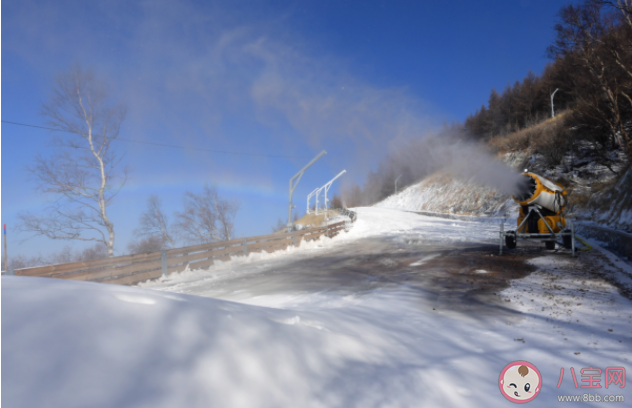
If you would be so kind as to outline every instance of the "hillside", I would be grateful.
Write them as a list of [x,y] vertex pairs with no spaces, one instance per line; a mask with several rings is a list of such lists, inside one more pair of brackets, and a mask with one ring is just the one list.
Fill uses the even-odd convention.
[[[567,217],[626,231],[632,231],[632,175],[628,167],[632,160],[632,100],[629,95],[632,89],[632,2],[583,1],[561,6],[554,29],[555,36],[546,52],[551,61],[539,74],[529,71],[525,77],[501,89],[491,89],[488,100],[463,121],[444,126],[434,137],[440,144],[420,141],[396,149],[374,170],[369,173],[362,190],[356,187],[344,197],[350,202],[405,209],[460,214],[489,215],[512,214],[514,207],[509,197],[488,187],[500,188],[493,177],[479,178],[467,168],[473,161],[469,154],[455,147],[460,142],[475,150],[480,144],[496,155],[495,159],[509,165],[519,172],[525,169],[548,178],[566,187],[571,193]],[[395,197],[391,196],[393,181],[401,176],[400,186],[409,187]],[[473,180],[483,181],[487,185],[474,184]],[[491,175],[502,176],[502,170]],[[472,168],[481,168],[477,162]],[[513,191],[504,187],[504,193]]]
[[438,172],[395,195],[390,196],[376,205],[377,207],[415,211],[423,211],[462,215],[484,215],[495,216],[509,214],[517,211],[517,206],[505,195],[484,185],[474,184],[467,180],[461,179],[446,173]]
[[[567,217],[586,221],[590,220],[601,225],[628,232],[632,231],[632,167],[626,166],[624,153],[610,151],[611,165],[603,165],[603,159],[594,155],[590,146],[576,146],[571,150],[560,152],[546,152],[557,147],[550,141],[566,130],[563,119],[557,118],[547,120],[529,128],[490,140],[487,144],[488,149],[497,151],[497,160],[519,172],[527,169],[559,183],[572,190],[567,211]],[[379,207],[415,211],[425,211],[461,215],[492,216],[517,216],[518,207],[510,196],[461,176],[442,170],[436,172],[396,194],[390,196],[375,205]],[[558,160],[553,160],[553,154],[559,155]]]

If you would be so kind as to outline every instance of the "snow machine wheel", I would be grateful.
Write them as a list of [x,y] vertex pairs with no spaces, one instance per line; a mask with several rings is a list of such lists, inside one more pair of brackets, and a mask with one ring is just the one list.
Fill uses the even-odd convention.
[[515,235],[512,235],[513,231],[509,231],[507,235],[505,237],[505,242],[508,249],[515,249],[517,244]]
[[556,245],[556,242],[554,241],[545,241],[545,245],[547,250],[554,250]]
[[[563,237],[563,246],[567,249],[572,249],[572,237],[571,235],[566,236],[565,234]],[[569,230],[565,230],[562,232],[566,233],[570,233],[569,234],[572,232]]]

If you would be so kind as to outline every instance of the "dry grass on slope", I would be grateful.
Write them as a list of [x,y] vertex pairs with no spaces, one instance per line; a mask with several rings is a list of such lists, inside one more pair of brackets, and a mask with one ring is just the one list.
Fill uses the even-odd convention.
[[562,112],[554,118],[550,118],[538,124],[507,135],[499,135],[489,140],[488,144],[492,150],[500,154],[511,153],[519,151],[528,151],[534,154],[540,154],[545,160],[547,165],[553,166],[559,164],[570,148],[571,134],[570,136],[567,122],[570,115],[566,112]]
[[[324,225],[325,221],[325,215],[326,214],[322,213],[318,215],[314,214],[307,214],[302,217],[293,223],[295,224],[299,224],[305,227],[311,226],[314,227]],[[328,214],[329,218],[341,215],[337,211],[333,210],[328,210]]]

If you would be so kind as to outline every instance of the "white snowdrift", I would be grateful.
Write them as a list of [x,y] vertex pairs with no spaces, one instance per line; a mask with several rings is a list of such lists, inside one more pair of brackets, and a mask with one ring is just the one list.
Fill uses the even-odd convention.
[[408,211],[423,211],[464,215],[486,215],[490,216],[517,215],[517,205],[507,196],[491,188],[446,174],[437,173],[408,188],[399,193],[388,197],[376,205],[375,207],[397,209]]
[[[330,293],[303,293],[300,288],[284,296],[250,298],[254,305],[142,288],[36,278],[2,276],[2,404],[8,407],[378,407],[506,407],[509,403],[499,393],[497,381],[502,368],[511,361],[524,360],[534,363],[543,375],[543,389],[537,400],[541,406],[552,406],[558,394],[580,394],[586,390],[574,388],[568,381],[556,389],[560,369],[617,366],[630,366],[632,304],[607,285],[591,286],[595,293],[578,302],[576,292],[553,293],[543,275],[530,275],[502,293],[510,310],[521,311],[508,321],[488,316],[468,316],[447,310],[435,310],[435,301],[404,285],[338,297]],[[237,260],[218,266],[216,271],[236,275],[274,268],[274,264],[327,249],[334,242],[364,238],[486,241],[494,238],[495,226],[476,223],[435,219],[396,211],[363,208],[353,232],[285,252]],[[207,271],[191,271],[145,286],[180,290]],[[559,257],[545,257],[534,260],[544,272],[570,266],[559,264]],[[573,307],[571,315],[554,315],[555,304],[569,299],[584,305]],[[632,401],[632,387],[601,389],[600,394],[618,394]],[[612,308],[605,301],[614,300]]]

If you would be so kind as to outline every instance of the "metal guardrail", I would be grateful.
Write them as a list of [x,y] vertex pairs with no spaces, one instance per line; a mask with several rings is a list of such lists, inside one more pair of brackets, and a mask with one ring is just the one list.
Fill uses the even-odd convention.
[[622,257],[632,260],[632,234],[596,225],[592,225],[584,222],[577,222],[577,228],[578,234],[594,239],[600,242],[604,243],[605,248]]
[[324,235],[331,237],[350,227],[343,221],[331,225],[286,233],[247,237],[226,241],[172,249],[144,254],[129,255],[84,262],[79,262],[20,269],[13,271],[4,271],[3,275],[14,274],[20,276],[47,277],[63,279],[81,280],[117,284],[130,285],[151,279],[156,279],[174,272],[184,271],[188,266],[192,269],[206,268],[218,261],[226,261],[235,256],[245,256],[253,252],[272,252],[292,246],[299,246],[302,241],[308,241],[317,239]]
[[345,208],[341,209],[333,209],[338,212],[342,215],[346,216],[350,218],[352,222],[356,219],[357,215],[357,213],[353,211],[352,211]]

